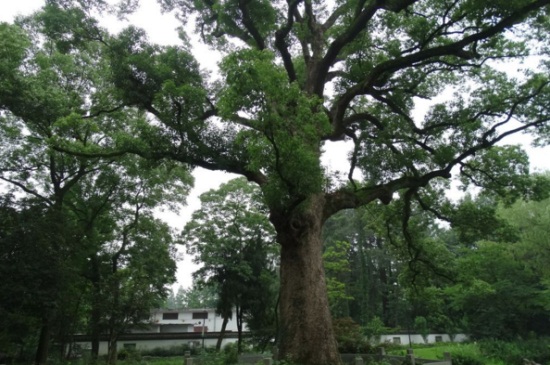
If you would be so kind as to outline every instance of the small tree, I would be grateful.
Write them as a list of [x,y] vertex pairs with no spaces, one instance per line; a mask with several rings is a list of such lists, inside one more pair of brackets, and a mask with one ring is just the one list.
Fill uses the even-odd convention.
[[327,284],[327,293],[330,307],[333,318],[348,317],[349,313],[348,301],[354,298],[348,294],[348,288],[346,288],[346,279],[351,270],[348,257],[351,244],[344,241],[336,241],[328,244],[323,255],[325,273]]
[[218,291],[216,285],[205,285],[200,281],[194,281],[191,288],[185,289],[181,285],[178,289],[176,297],[177,307],[180,308],[216,308],[218,301]]
[[373,319],[368,322],[366,327],[365,328],[365,332],[369,339],[377,344],[380,340],[380,336],[384,334],[388,333],[389,329],[384,324],[380,317],[376,316]]
[[421,335],[424,341],[424,343],[428,343],[428,336],[430,332],[426,318],[422,316],[416,316],[414,320],[414,327],[415,331]]
[[191,221],[185,226],[184,237],[190,254],[196,254],[195,262],[203,265],[193,276],[205,285],[215,287],[218,292],[217,312],[224,318],[217,348],[221,348],[221,341],[229,318],[235,316],[238,324],[239,340],[238,351],[241,352],[241,336],[243,320],[247,316],[252,330],[260,330],[253,325],[265,326],[266,322],[257,317],[269,315],[274,305],[275,258],[276,254],[273,229],[267,218],[265,209],[260,200],[258,190],[241,178],[233,180],[223,185],[217,190],[212,190],[200,196],[202,204],[200,209],[193,213]]

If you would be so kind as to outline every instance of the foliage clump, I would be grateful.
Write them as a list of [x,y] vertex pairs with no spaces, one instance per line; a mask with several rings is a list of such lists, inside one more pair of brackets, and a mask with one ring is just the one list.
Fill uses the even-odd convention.
[[533,361],[540,364],[546,364],[550,362],[550,338],[546,337],[541,337],[543,338],[519,339],[514,341],[488,340],[479,341],[479,346],[481,351],[486,357],[501,360],[507,365],[524,365],[526,360]]
[[465,353],[453,353],[451,354],[452,358],[452,363],[455,365],[484,365],[484,362],[477,357],[477,356]]
[[363,335],[363,329],[349,317],[333,319],[333,326],[338,345],[338,349],[340,353],[371,353],[372,349],[370,345]]
[[182,356],[185,352],[189,351],[193,356],[199,353],[196,347],[192,347],[186,344],[181,345],[166,347],[158,347],[150,349],[146,349],[140,350],[142,357],[165,357]]

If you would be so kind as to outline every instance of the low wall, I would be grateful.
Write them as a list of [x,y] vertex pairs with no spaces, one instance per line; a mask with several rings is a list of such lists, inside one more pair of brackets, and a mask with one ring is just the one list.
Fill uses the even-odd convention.
[[[218,332],[209,332],[205,333],[203,338],[202,333],[186,332],[180,333],[132,333],[122,334],[117,342],[117,347],[120,350],[126,347],[135,349],[141,351],[151,350],[157,348],[167,348],[185,345],[198,348],[203,346],[203,341],[205,347],[212,347],[216,346],[219,334]],[[91,350],[91,337],[87,335],[75,335],[73,343],[78,346],[84,351]],[[229,343],[237,342],[238,336],[236,332],[226,332],[222,343],[222,347]],[[108,351],[107,335],[102,335],[100,338],[99,355],[106,355]],[[248,333],[243,333],[243,337],[247,337]]]
[[427,342],[425,342],[423,337],[419,334],[413,333],[409,334],[405,333],[399,333],[395,334],[388,334],[380,335],[377,342],[382,343],[387,342],[405,345],[414,344],[423,344],[427,343],[431,344],[440,342],[463,342],[468,340],[468,336],[464,334],[459,334],[455,335],[451,341],[451,337],[447,334],[429,334],[427,337]]

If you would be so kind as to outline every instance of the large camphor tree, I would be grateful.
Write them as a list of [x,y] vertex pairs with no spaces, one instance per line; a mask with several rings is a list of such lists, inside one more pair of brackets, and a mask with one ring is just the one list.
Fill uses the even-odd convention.
[[[528,187],[528,159],[520,149],[502,144],[507,136],[530,131],[544,138],[548,130],[550,99],[548,45],[550,0],[348,0],[323,1],[313,0],[158,0],[164,10],[173,11],[184,22],[193,18],[197,33],[223,56],[218,79],[209,79],[202,71],[187,45],[166,47],[149,44],[144,31],[131,26],[113,37],[99,28],[86,7],[92,3],[104,10],[105,1],[85,2],[65,0],[49,0],[49,11],[72,8],[69,21],[61,23],[62,16],[44,18],[49,37],[57,37],[67,49],[84,42],[98,42],[110,66],[103,89],[96,93],[111,105],[101,111],[103,118],[96,123],[107,123],[109,112],[141,111],[145,117],[131,127],[103,138],[95,148],[56,140],[56,148],[85,156],[116,156],[128,152],[155,159],[168,158],[193,166],[239,174],[260,185],[281,247],[281,281],[280,304],[281,329],[280,356],[301,364],[340,364],[332,329],[323,270],[321,231],[324,222],[337,211],[372,204],[399,202],[403,207],[403,233],[407,238],[407,221],[413,208],[419,207],[437,215],[449,206],[444,203],[444,192],[453,173],[460,174],[465,184],[473,183],[504,195]],[[349,158],[348,182],[328,175],[320,162],[327,142],[344,140],[353,145]],[[519,66],[523,60],[537,66]]]

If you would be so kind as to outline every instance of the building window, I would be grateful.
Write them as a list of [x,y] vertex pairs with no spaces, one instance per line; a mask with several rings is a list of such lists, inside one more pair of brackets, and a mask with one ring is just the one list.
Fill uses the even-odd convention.
[[206,312],[194,312],[192,315],[192,319],[208,319],[208,312],[204,311]]
[[435,336],[435,341],[436,343],[441,342],[443,342],[443,340],[442,336]]
[[177,320],[178,318],[178,314],[177,312],[175,313],[163,313],[163,315],[162,319],[165,320]]
[[134,343],[126,343],[122,346],[126,349],[129,350],[135,350],[136,348],[136,344]]
[[393,343],[396,344],[401,344],[401,338],[399,337],[393,337]]

